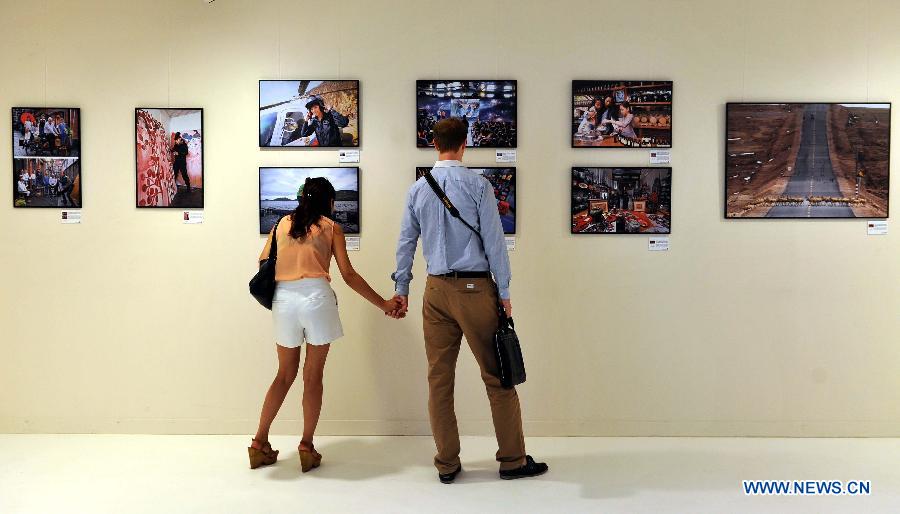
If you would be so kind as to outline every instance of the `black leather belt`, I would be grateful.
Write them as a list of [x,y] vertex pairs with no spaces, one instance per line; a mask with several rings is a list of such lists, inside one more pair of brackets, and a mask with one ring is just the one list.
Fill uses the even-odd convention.
[[486,271],[479,272],[463,271],[458,272],[452,272],[433,276],[445,278],[490,278],[491,276],[490,272]]

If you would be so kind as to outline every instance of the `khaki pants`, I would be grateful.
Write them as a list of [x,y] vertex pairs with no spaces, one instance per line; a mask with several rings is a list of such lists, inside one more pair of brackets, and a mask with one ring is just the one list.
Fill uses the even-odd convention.
[[463,334],[479,366],[491,408],[494,427],[499,448],[495,457],[503,470],[518,468],[525,464],[525,448],[519,401],[515,389],[503,389],[497,376],[497,365],[493,347],[493,335],[497,327],[496,292],[489,278],[451,278],[428,276],[423,304],[424,334],[428,367],[430,421],[437,450],[434,462],[439,473],[450,473],[459,466],[460,441],[454,407],[454,387],[456,364]]

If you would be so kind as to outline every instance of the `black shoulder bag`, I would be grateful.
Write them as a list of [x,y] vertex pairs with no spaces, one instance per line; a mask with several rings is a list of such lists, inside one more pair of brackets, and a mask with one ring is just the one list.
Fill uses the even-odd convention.
[[[509,389],[527,381],[523,356],[512,318],[507,316],[504,308],[500,300],[498,286],[492,279],[497,298],[498,326],[494,335],[494,352],[498,362],[499,378],[503,387]],[[451,216],[457,219],[472,231],[479,239],[484,247],[484,241],[479,231],[463,219],[457,209],[443,190],[437,183],[429,170],[424,175],[427,182],[449,212]]]
[[262,262],[258,271],[249,283],[250,294],[264,307],[271,310],[276,287],[275,272],[276,274],[277,248],[277,232],[279,220],[274,226],[272,234],[272,241],[268,258]]

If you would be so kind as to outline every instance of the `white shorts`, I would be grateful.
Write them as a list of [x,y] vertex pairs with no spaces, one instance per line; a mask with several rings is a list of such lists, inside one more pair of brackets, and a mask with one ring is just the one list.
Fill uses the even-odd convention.
[[277,345],[289,348],[296,348],[304,342],[314,345],[325,345],[343,336],[342,325],[339,316],[336,296],[326,278],[309,278],[292,281],[283,281],[277,283],[272,309],[276,340]]

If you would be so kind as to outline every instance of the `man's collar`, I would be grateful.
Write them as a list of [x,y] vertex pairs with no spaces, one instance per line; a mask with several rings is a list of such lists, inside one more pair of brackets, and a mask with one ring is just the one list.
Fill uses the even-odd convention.
[[435,168],[442,167],[466,167],[461,161],[455,160],[440,160],[435,162],[434,166]]

